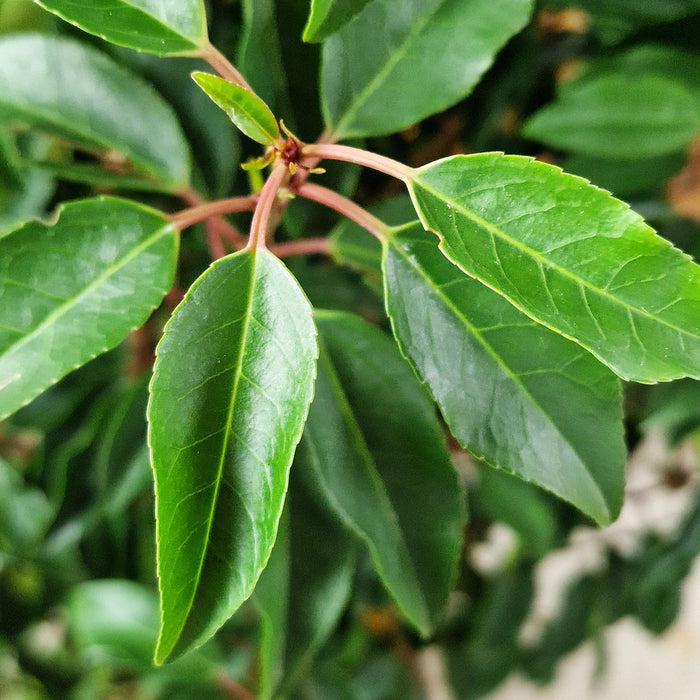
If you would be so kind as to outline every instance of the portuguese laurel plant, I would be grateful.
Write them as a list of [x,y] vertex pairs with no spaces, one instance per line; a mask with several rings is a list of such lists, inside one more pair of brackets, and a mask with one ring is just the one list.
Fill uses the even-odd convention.
[[[444,624],[446,603],[459,574],[467,516],[463,488],[446,445],[446,432],[476,459],[549,491],[603,526],[615,520],[622,506],[626,455],[621,380],[647,384],[700,376],[700,268],[610,193],[543,161],[495,152],[454,155],[415,168],[364,147],[364,139],[398,133],[460,101],[471,92],[505,44],[530,21],[532,0],[312,0],[303,39],[320,45],[322,131],[316,140],[299,138],[288,104],[264,102],[266,61],[277,61],[259,14],[266,3],[244,2],[249,32],[241,38],[245,65],[260,65],[253,85],[208,39],[204,0],[89,2],[41,0],[40,5],[88,33],[137,52],[196,58],[192,89],[201,89],[258,148],[233,187],[217,175],[228,166],[233,126],[206,169],[193,167],[188,139],[169,105],[122,59],[128,53],[64,35],[14,34],[0,39],[0,109],[3,163],[10,176],[19,159],[65,182],[85,183],[107,194],[64,202],[47,222],[16,216],[0,239],[0,419],[11,416],[74,369],[132,337],[158,307],[172,311],[158,342],[147,410],[150,457],[155,484],[160,626],[154,662],[171,662],[210,639],[252,594],[264,620],[257,690],[259,698],[284,693],[335,628],[348,602],[360,552],[367,557],[405,626],[426,641]],[[664,82],[664,50],[625,58],[638,83],[599,64],[525,124],[526,136],[567,150],[595,142],[598,158],[635,156],[643,139],[652,158],[684,146],[699,128],[698,91]],[[355,313],[314,307],[283,259],[321,255],[360,272],[370,287],[381,290],[389,324],[372,323]],[[333,169],[339,160],[352,178],[359,168],[377,171],[372,182],[396,181],[408,194],[369,211],[347,196],[352,190]],[[643,117],[601,137],[583,123],[586,110],[621,92],[633,92],[630,109]],[[670,135],[649,131],[654,104],[669,93],[679,123]],[[321,205],[347,219],[328,237],[303,228]],[[212,262],[205,271],[188,268],[188,237],[204,235]],[[156,73],[161,64],[134,53],[131,61]],[[196,277],[183,296],[173,286]]]

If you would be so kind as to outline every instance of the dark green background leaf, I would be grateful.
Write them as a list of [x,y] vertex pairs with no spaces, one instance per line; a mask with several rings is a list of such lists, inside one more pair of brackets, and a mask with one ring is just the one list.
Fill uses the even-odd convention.
[[464,508],[457,477],[444,447],[432,404],[389,338],[357,317],[341,312],[317,312],[317,323],[323,341],[315,395],[304,437],[307,463],[312,465],[318,492],[325,493],[334,511],[367,544],[377,571],[403,613],[422,634],[429,633],[441,613],[451,584],[460,548]]
[[643,75],[634,79],[618,71],[613,73],[565,85],[556,101],[544,107],[524,124],[523,133],[527,138],[541,141],[552,146],[596,157],[626,158],[654,157],[680,150],[700,129],[700,97],[686,87],[682,80],[652,75]]
[[0,120],[13,123],[17,122],[68,140],[105,155],[109,151],[115,151],[130,162],[139,176],[150,179],[165,189],[172,190],[186,186],[189,178],[190,158],[187,144],[173,111],[150,86],[105,55],[90,47],[71,40],[33,35],[19,35],[0,39]]
[[194,52],[207,42],[206,14],[203,0],[178,0],[174,2],[163,2],[159,0],[90,0],[86,3],[73,0],[34,0],[41,6],[86,31],[116,44],[141,51],[145,51],[161,55],[174,55]]
[[622,397],[618,379],[581,347],[529,319],[499,295],[465,274],[440,253],[436,237],[415,224],[389,237],[385,250],[385,279],[388,310],[398,342],[434,395],[454,436],[477,457],[535,483],[569,501],[605,525],[616,517],[623,499],[625,452],[622,425]]

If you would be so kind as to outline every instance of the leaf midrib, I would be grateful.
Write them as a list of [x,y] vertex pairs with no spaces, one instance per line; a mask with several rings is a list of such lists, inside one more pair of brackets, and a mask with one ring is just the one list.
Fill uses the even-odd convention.
[[92,291],[121,270],[141,253],[167,234],[174,233],[174,227],[164,220],[164,225],[156,230],[152,235],[130,250],[128,254],[119,259],[119,263],[110,266],[78,294],[53,310],[32,330],[10,346],[0,354],[0,361],[11,353],[15,353],[47,326],[57,320],[76,305]]
[[[634,306],[579,277],[533,249],[527,246],[509,235],[503,230],[467,209],[455,200],[447,197],[439,191],[427,185],[416,177],[411,183],[412,188],[416,183],[440,201],[448,199],[452,204],[451,210],[460,212],[467,218],[488,231],[493,235],[525,253],[543,265],[570,279],[580,286],[590,290],[603,298],[611,300],[629,312],[633,312],[637,315],[652,320],[692,339],[699,340],[700,336],[691,333],[649,312],[642,312],[639,308]],[[450,244],[440,232],[436,231],[442,243]],[[540,319],[534,319],[546,326],[547,324]],[[516,305],[521,311],[525,310]]]
[[393,69],[408,51],[409,46],[442,6],[445,0],[436,0],[434,7],[429,7],[421,17],[420,21],[416,21],[412,29],[406,36],[404,40],[370,81],[366,85],[363,90],[359,92],[333,130],[338,135],[348,136],[352,134],[352,129],[344,134],[343,125],[350,121],[368,100],[372,93],[376,91],[386,79]]
[[577,456],[581,465],[593,484],[602,502],[606,506],[607,515],[610,516],[610,512],[606,498],[600,489],[593,475],[588,468],[585,461],[579,451],[561,432],[558,426],[550,419],[548,414],[543,407],[520,380],[520,376],[513,373],[483,336],[481,332],[467,319],[442,290],[440,286],[435,285],[422,267],[417,267],[411,259],[393,240],[389,240],[395,249],[435,292],[442,302],[460,319],[495,362],[531,402],[534,407],[546,418],[548,423],[552,425],[565,442]]
[[245,353],[252,312],[254,294],[257,282],[256,274],[257,270],[257,250],[247,251],[251,258],[250,279],[248,285],[248,298],[242,326],[241,341],[237,358],[236,367],[232,380],[231,395],[224,426],[224,434],[216,477],[214,491],[204,539],[205,544],[196,573],[190,601],[184,614],[174,642],[168,651],[168,656],[177,643],[190,615],[199,586],[210,542],[210,536],[215,516],[228,446],[231,433],[231,424],[237,397],[238,387],[242,374],[242,366]]

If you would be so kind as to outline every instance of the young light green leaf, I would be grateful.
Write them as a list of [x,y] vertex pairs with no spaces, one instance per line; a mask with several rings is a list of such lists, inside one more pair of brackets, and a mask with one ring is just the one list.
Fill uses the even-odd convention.
[[683,147],[700,129],[700,97],[687,87],[682,80],[656,75],[642,75],[633,80],[621,73],[614,73],[567,84],[556,101],[541,109],[527,121],[523,128],[523,134],[528,138],[541,141],[552,146],[593,156],[627,158],[652,157],[674,152]]
[[628,206],[582,179],[561,172],[558,168],[524,157],[487,153],[447,158],[419,169],[409,186],[417,210],[425,227],[439,234],[442,252],[463,270],[501,294],[530,317],[584,346],[623,378],[643,382],[665,381],[683,376],[700,377],[700,267],[658,235]]
[[158,663],[174,658],[209,638],[251,593],[272,549],[284,500],[290,464],[301,433],[312,394],[316,351],[315,331],[308,301],[285,267],[265,250],[246,250],[217,261],[195,282],[167,325],[157,353],[148,411],[150,444],[156,483],[158,560],[161,600],[161,631],[155,658]]
[[196,71],[191,76],[197,84],[211,99],[218,106],[226,113],[234,124],[245,134],[250,138],[264,145],[272,145],[279,136],[279,129],[274,116],[265,102],[252,92],[212,74]]
[[305,42],[320,42],[338,30],[347,23],[362,10],[369,0],[311,0],[310,13],[302,37]]
[[18,123],[58,136],[104,155],[119,156],[132,165],[130,173],[159,183],[161,189],[175,190],[188,184],[190,163],[187,143],[173,111],[150,86],[105,55],[86,45],[67,39],[34,35],[18,35],[0,39],[0,121]]
[[454,436],[478,458],[539,485],[570,502],[604,525],[616,518],[623,498],[625,454],[622,424],[622,396],[618,379],[583,348],[527,318],[505,299],[461,271],[441,254],[436,237],[414,224],[391,236],[385,243],[384,267],[387,307],[399,344],[435,397]]
[[76,2],[72,0],[34,0],[41,6],[87,32],[119,45],[133,49],[163,55],[180,55],[194,53],[208,42],[205,7],[203,0],[179,0],[175,2],[163,2],[159,0],[91,0],[87,2]]
[[445,449],[433,409],[433,405],[389,338],[357,317],[343,312],[317,312],[317,323],[322,340],[315,397],[304,434],[305,458],[316,481],[315,489],[325,494],[332,509],[368,546],[375,568],[404,615],[422,634],[428,634],[439,617],[448,594],[459,555],[464,508],[457,477]]
[[467,96],[506,41],[526,24],[531,10],[532,0],[373,0],[349,23],[324,42],[321,87],[323,107],[327,128],[338,138],[378,135],[399,131],[434,113],[443,110]]
[[177,234],[162,215],[137,203],[114,198],[102,197],[62,205],[54,224],[32,221],[0,237],[0,414],[0,419],[9,415],[73,369],[121,342],[129,332],[143,323],[172,285],[178,248]]

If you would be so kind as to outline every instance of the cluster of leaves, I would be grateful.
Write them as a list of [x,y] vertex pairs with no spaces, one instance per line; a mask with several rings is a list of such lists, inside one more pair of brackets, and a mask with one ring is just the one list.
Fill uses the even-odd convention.
[[[683,577],[699,546],[697,507],[672,543],[648,540],[629,560],[612,555],[603,575],[579,581],[568,606],[534,649],[521,650],[517,633],[532,601],[532,567],[582,520],[610,524],[622,507],[626,453],[622,382],[672,382],[662,391],[635,389],[651,407],[647,420],[682,435],[696,428],[700,370],[700,269],[680,248],[696,230],[660,203],[662,183],[682,166],[685,148],[700,128],[700,62],[683,42],[700,12],[686,3],[651,2],[635,14],[626,3],[579,0],[580,11],[535,11],[530,0],[377,0],[285,2],[243,0],[235,10],[192,0],[171,5],[148,0],[85,4],[38,1],[67,24],[27,3],[10,8],[16,21],[53,32],[12,33],[0,38],[0,320],[0,524],[0,589],[2,645],[17,665],[0,668],[8,683],[37,694],[70,688],[77,698],[107,691],[121,678],[143,697],[211,692],[245,698],[251,685],[258,697],[420,697],[407,670],[422,644],[441,644],[459,697],[478,697],[519,666],[545,680],[562,654],[621,615],[635,614],[657,632],[669,624],[676,610],[657,603]],[[470,547],[496,521],[518,532],[519,544],[498,575],[480,573],[470,562]],[[620,195],[637,197],[666,237],[658,236],[634,209],[587,181],[543,161],[552,159]],[[586,53],[588,58],[551,98],[551,65],[562,70]],[[473,464],[461,480],[454,463],[467,450]],[[626,416],[635,432],[644,412],[634,406]],[[30,217],[43,216],[62,201],[48,223]],[[547,30],[544,14],[563,26]],[[557,150],[535,161],[543,145]]]

